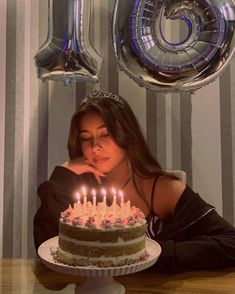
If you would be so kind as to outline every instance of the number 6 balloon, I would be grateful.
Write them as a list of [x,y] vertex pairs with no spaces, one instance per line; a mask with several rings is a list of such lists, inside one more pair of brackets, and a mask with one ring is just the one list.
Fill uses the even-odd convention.
[[[235,42],[235,1],[231,0],[116,0],[114,8],[112,28],[112,33],[114,49],[119,62],[120,68],[125,71],[127,75],[140,85],[158,91],[168,92],[178,91],[193,92],[212,81],[220,74],[229,62],[234,52]],[[184,39],[174,43],[165,36],[163,28],[163,23],[165,19],[172,20],[180,19],[184,23],[187,33]]]
[[48,0],[49,15],[48,30],[48,36],[46,41],[35,55],[35,61],[37,68],[38,76],[42,81],[46,81],[47,79],[58,80],[63,80],[66,85],[75,80],[98,82],[102,64],[102,59],[96,51],[96,50],[91,47],[89,40],[90,8],[90,0]]

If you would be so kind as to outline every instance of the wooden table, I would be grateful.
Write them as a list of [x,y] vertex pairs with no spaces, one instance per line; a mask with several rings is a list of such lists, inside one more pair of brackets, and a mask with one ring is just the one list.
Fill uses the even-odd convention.
[[[126,294],[138,294],[142,293],[146,294],[153,293],[161,294],[165,293],[184,294],[235,294],[235,269],[225,269],[227,270],[209,271],[204,271],[190,272],[178,274],[168,274],[152,273],[145,271],[125,276],[114,278],[125,286]],[[8,259],[2,259],[0,262],[0,294],[7,294],[11,293],[23,294],[34,293],[38,294],[51,293],[75,293],[75,283],[80,284],[84,278],[62,274],[52,271],[40,263],[40,260]]]

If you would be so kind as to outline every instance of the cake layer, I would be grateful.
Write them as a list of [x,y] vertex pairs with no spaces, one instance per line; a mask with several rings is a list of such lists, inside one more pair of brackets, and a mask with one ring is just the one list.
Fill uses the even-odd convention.
[[74,226],[70,224],[60,222],[59,229],[59,230],[61,234],[76,240],[94,241],[98,241],[106,243],[107,242],[117,242],[119,238],[123,239],[125,241],[135,239],[144,235],[145,235],[146,225],[147,224],[141,224],[134,226],[130,226],[122,228],[102,229],[97,229],[75,226]]
[[148,254],[147,254],[145,249],[142,250],[137,253],[123,256],[115,257],[106,257],[102,256],[98,257],[87,257],[81,256],[78,254],[71,254],[62,250],[60,248],[58,253],[60,262],[70,265],[75,266],[90,266],[107,267],[120,266],[132,264],[143,260],[147,258]]
[[80,245],[79,242],[73,242],[73,240],[68,241],[61,238],[59,238],[59,248],[63,250],[72,254],[78,254],[82,256],[92,257],[103,256],[108,257],[106,256],[111,256],[111,257],[127,255],[133,254],[144,249],[145,245],[145,239],[143,238],[139,238],[135,241],[137,242],[133,242],[130,244],[126,243],[126,244],[122,242],[122,244],[116,243],[116,246],[110,246],[106,244],[102,246],[96,246],[96,242],[94,242],[90,246],[88,245]]

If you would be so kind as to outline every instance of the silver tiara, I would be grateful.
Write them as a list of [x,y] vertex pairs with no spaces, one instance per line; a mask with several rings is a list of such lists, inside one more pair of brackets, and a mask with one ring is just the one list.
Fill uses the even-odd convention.
[[119,103],[123,106],[124,104],[120,97],[112,93],[103,91],[104,90],[99,90],[94,89],[93,92],[89,93],[82,99],[80,104],[83,104],[89,101],[90,99],[95,98],[105,98],[112,99]]

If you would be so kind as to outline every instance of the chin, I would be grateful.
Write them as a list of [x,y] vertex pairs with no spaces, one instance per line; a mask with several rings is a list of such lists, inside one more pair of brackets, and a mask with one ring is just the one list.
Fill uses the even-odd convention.
[[105,174],[109,174],[107,173],[112,172],[110,171],[113,170],[108,167],[103,166],[99,165],[94,166],[100,171]]
[[108,174],[111,172],[111,169],[105,168],[99,168],[99,170],[103,173],[107,175]]

